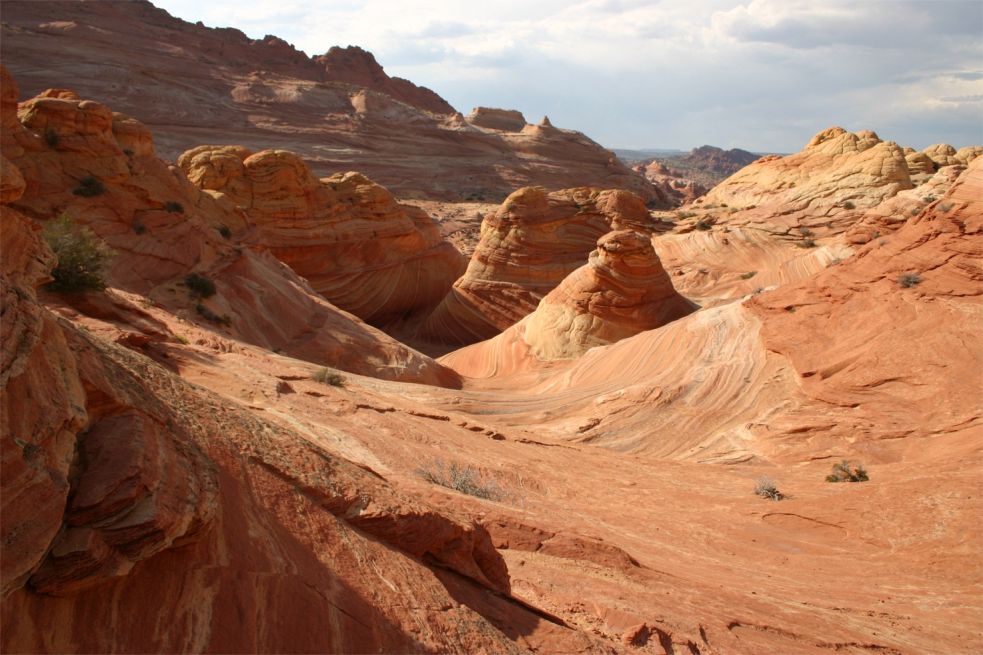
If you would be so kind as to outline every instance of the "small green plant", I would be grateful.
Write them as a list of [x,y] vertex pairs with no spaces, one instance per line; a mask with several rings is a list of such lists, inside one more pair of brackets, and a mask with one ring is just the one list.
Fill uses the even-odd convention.
[[189,340],[185,337],[182,335],[174,335],[174,339],[179,343],[184,345],[188,345],[189,344]]
[[231,325],[232,321],[228,315],[221,315],[217,314],[199,302],[196,306],[196,312],[205,319],[211,322],[226,326]]
[[164,205],[164,209],[171,213],[184,214],[184,208],[182,204],[178,202],[174,201],[167,201]]
[[844,460],[833,465],[831,474],[827,475],[826,482],[864,482],[869,480],[868,474],[862,464],[853,465],[849,460]]
[[688,212],[676,212],[675,215],[678,220],[682,220],[690,218],[696,216],[696,213],[686,211]]
[[428,482],[454,490],[464,494],[490,500],[499,500],[508,496],[497,482],[486,478],[479,469],[471,465],[464,465],[453,462],[447,463],[442,460],[438,459],[417,470],[418,475]]
[[776,483],[771,479],[767,477],[761,477],[756,480],[754,492],[757,495],[767,499],[778,501],[786,498],[785,494],[778,489]]
[[934,195],[927,195],[922,198],[922,201],[926,203],[930,203],[935,201],[936,199]]
[[811,238],[807,238],[798,242],[796,245],[801,248],[806,249],[813,248],[817,246],[816,242]]
[[940,204],[936,207],[940,212],[945,213],[949,212],[954,207],[953,203],[945,202]]
[[50,147],[54,148],[59,145],[59,136],[57,132],[52,127],[47,127],[44,132],[44,140],[46,144]]
[[754,277],[757,273],[757,271],[752,271],[741,274],[740,277],[743,280],[748,280]]
[[44,229],[44,237],[57,259],[57,265],[51,273],[54,280],[46,286],[51,290],[70,293],[102,290],[105,288],[104,271],[112,256],[112,250],[101,241],[87,228],[77,225],[67,216],[63,216],[48,222]]
[[226,225],[221,225],[218,229],[219,234],[224,238],[227,239],[231,238],[232,232],[230,228]]
[[854,202],[848,200],[842,203],[843,208],[850,210],[855,209],[856,206]]
[[712,218],[704,218],[697,222],[694,227],[698,230],[703,231],[707,231],[711,230],[716,221]]
[[84,197],[92,197],[100,195],[105,192],[105,188],[101,181],[91,175],[82,178],[79,182],[79,186],[73,190],[73,194]]
[[312,375],[312,379],[320,383],[338,387],[344,387],[346,381],[344,377],[340,374],[327,368],[321,368]]
[[215,284],[209,278],[197,273],[192,273],[186,277],[184,281],[191,295],[198,298],[208,298],[216,294],[216,289]]
[[904,273],[898,277],[898,284],[903,288],[910,288],[919,284],[923,279],[916,273]]

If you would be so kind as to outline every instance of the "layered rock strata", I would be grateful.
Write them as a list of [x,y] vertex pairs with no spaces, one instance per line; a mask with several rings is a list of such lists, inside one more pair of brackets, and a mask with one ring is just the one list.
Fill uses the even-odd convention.
[[421,335],[430,341],[463,345],[492,337],[533,311],[541,299],[584,262],[599,238],[613,229],[635,229],[646,231],[651,225],[649,214],[641,198],[625,191],[578,188],[552,192],[535,186],[514,191],[493,215],[487,216],[482,223],[481,237],[466,271],[423,325]]

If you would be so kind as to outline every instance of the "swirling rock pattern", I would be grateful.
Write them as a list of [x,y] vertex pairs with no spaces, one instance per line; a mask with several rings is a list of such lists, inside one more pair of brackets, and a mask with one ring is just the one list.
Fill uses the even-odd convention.
[[492,337],[533,311],[541,299],[575,269],[582,265],[600,237],[613,229],[630,229],[647,230],[651,224],[649,214],[641,198],[627,191],[578,188],[551,192],[539,187],[526,187],[511,194],[494,215],[487,216],[482,224],[480,240],[466,271],[420,329],[422,337],[437,342],[464,345]]
[[435,306],[464,269],[464,259],[453,246],[441,239],[435,223],[420,209],[398,203],[388,191],[358,173],[338,174],[318,181],[298,155],[277,149],[252,154],[244,148],[202,146],[184,153],[177,162],[193,183],[223,200],[228,200],[247,214],[252,231],[248,240],[267,249],[305,278],[318,293],[337,306],[375,325]]
[[567,276],[560,285],[544,297],[535,311],[523,320],[523,338],[540,360],[576,358],[592,347],[610,344],[643,331],[653,329],[694,311],[695,305],[678,294],[646,235],[629,230],[612,231],[597,241],[597,250],[591,253],[588,263]]

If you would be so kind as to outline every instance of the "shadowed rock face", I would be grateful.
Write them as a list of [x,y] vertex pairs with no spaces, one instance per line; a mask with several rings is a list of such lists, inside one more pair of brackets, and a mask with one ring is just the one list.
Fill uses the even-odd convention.
[[588,263],[567,276],[561,284],[543,298],[536,310],[523,321],[523,338],[537,357],[543,360],[575,358],[593,347],[610,344],[643,331],[653,329],[694,311],[695,305],[678,294],[654,250],[648,236],[629,230],[612,231],[597,241],[597,250],[590,254]]
[[371,54],[357,47],[331,48],[326,54],[311,58],[275,36],[252,40],[236,29],[214,29],[182,21],[146,2],[96,2],[4,0],[1,47],[3,62],[15,73],[26,92],[32,95],[70,82],[77,93],[131,115],[153,130],[159,155],[171,160],[201,143],[237,143],[255,153],[270,148],[298,153],[319,177],[356,169],[402,197],[498,202],[518,187],[536,184],[556,189],[585,185],[629,189],[654,202],[660,199],[648,181],[624,166],[612,153],[577,131],[525,124],[519,112],[508,112],[507,130],[499,118],[491,128],[468,122],[434,92],[386,74]]
[[549,192],[541,188],[522,188],[509,196],[494,215],[487,216],[482,224],[480,241],[464,274],[426,321],[420,333],[427,339],[450,344],[467,344],[494,336],[533,311],[543,297],[584,262],[599,238],[611,230],[633,228],[644,230],[650,225],[649,215],[641,198],[628,192],[580,188]]
[[211,195],[245,213],[253,229],[246,240],[271,251],[279,259],[309,281],[312,287],[327,300],[375,325],[436,306],[465,268],[464,257],[450,244],[442,240],[433,221],[420,209],[398,203],[387,190],[358,173],[339,174],[318,181],[295,153],[270,149],[254,154],[238,146],[219,147],[202,146],[184,153],[177,162],[191,181]]

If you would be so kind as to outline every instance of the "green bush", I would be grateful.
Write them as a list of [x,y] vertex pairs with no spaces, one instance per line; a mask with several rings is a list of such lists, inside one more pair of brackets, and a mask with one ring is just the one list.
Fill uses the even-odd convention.
[[833,465],[831,474],[826,477],[826,482],[864,482],[869,480],[868,474],[862,464],[853,465],[849,460],[842,460],[841,462]]
[[772,500],[782,500],[787,496],[778,490],[776,483],[768,477],[761,477],[756,480],[756,484],[754,492],[757,495]]
[[441,460],[435,460],[425,467],[420,468],[417,472],[424,480],[459,492],[468,495],[490,500],[500,500],[506,498],[508,494],[493,480],[486,480],[479,469],[470,465],[462,465],[452,462],[448,464]]
[[345,379],[342,375],[327,368],[323,368],[312,374],[312,379],[320,383],[338,387],[345,387]]
[[215,284],[208,278],[197,273],[192,273],[186,277],[184,281],[191,295],[198,298],[208,298],[216,294],[216,289]]
[[846,209],[851,210],[856,208],[855,203],[849,200],[848,200],[844,202],[842,206]]
[[73,194],[84,197],[92,197],[100,195],[105,192],[105,188],[101,181],[91,175],[83,178],[79,181],[79,186],[73,190]]
[[112,250],[101,241],[87,228],[77,225],[65,215],[48,222],[44,229],[44,237],[57,258],[57,266],[51,273],[54,280],[46,286],[55,291],[68,293],[103,290],[105,286],[104,271],[112,256]]
[[706,218],[702,219],[695,224],[695,229],[702,231],[707,231],[711,230],[716,221],[712,218]]
[[903,288],[910,288],[919,284],[923,279],[916,273],[906,273],[899,276],[898,281],[899,285]]

